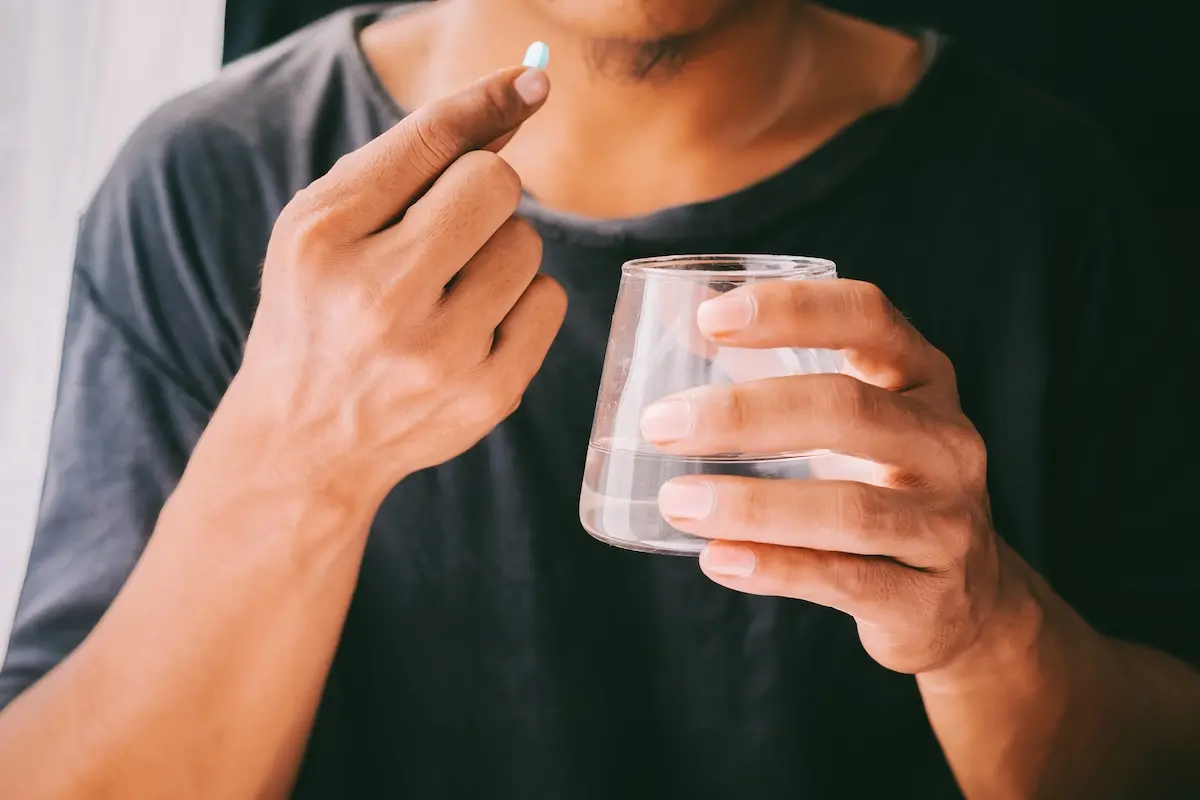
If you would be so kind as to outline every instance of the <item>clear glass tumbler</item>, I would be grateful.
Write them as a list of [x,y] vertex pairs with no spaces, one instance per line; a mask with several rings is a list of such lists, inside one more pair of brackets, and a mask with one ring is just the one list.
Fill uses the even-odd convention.
[[733,453],[701,457],[682,457],[664,454],[642,436],[640,422],[643,411],[654,402],[687,389],[712,384],[733,384],[784,376],[839,372],[843,361],[836,351],[805,349],[749,349],[720,346],[703,337],[696,325],[697,308],[705,300],[750,283],[781,280],[835,280],[835,263],[824,259],[771,255],[683,255],[634,260],[624,264],[607,350],[586,462],[580,505],[580,522],[591,535],[614,546],[641,551],[696,556],[707,541],[676,530],[664,520],[657,508],[658,489],[669,479],[692,474],[715,474],[770,478],[813,478],[827,452]]

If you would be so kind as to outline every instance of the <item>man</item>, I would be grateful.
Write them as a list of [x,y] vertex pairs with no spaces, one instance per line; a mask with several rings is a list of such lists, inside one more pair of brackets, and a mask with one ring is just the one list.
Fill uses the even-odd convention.
[[[1195,440],[1181,392],[1187,354],[1170,275],[1119,166],[1090,126],[933,36],[910,37],[797,2],[456,0],[401,13],[366,7],[337,15],[246,61],[150,118],[118,161],[82,225],[45,499],[0,697],[0,795],[27,797],[794,797],[1179,797],[1195,784],[1200,708],[1194,580],[1185,551],[1185,455]],[[871,482],[696,480],[667,484],[659,508],[675,526],[714,540],[696,564],[606,548],[581,532],[574,512],[620,262],[644,254],[748,251],[814,254],[834,258],[845,281],[765,284],[702,307],[697,323],[709,338],[743,346],[825,346],[847,352],[848,372],[707,390],[643,418],[645,435],[668,453],[830,448],[878,463]],[[535,38],[552,46],[550,74],[505,67]]]

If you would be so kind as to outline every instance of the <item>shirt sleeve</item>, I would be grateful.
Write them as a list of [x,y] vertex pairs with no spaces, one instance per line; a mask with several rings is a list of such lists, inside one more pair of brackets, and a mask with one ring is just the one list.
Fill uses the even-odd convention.
[[37,527],[5,663],[0,673],[0,708],[7,704],[72,652],[94,627],[120,590],[140,555],[169,493],[173,490],[207,416],[204,407],[163,376],[154,356],[128,337],[97,296],[91,275],[78,268],[73,276],[59,386]]
[[1112,157],[1093,195],[1101,199],[1082,258],[1072,267],[1055,307],[1058,353],[1050,422],[1053,440],[1049,476],[1058,591],[1095,627],[1109,635],[1159,649],[1200,665],[1200,571],[1194,543],[1200,531],[1193,498],[1200,489],[1197,378],[1199,342],[1195,319],[1188,313],[1184,262],[1167,247],[1135,184]]
[[[32,548],[7,655],[0,673],[0,709],[66,658],[91,632],[129,576],[239,360],[242,338],[238,305],[228,290],[230,270],[242,257],[228,246],[256,249],[260,243],[239,240],[236,217],[256,230],[270,231],[252,211],[263,207],[254,193],[253,166],[238,160],[245,151],[234,138],[192,111],[198,106],[182,100],[155,113],[131,139],[99,190],[80,226],[46,471]],[[245,284],[252,287],[257,276],[256,263]]]

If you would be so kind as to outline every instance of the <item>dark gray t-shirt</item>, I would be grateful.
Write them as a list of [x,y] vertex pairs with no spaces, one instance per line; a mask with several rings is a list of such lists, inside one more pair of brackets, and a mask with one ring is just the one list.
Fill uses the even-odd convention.
[[[992,70],[951,42],[904,105],[867,116],[799,164],[731,196],[626,220],[596,223],[547,213],[530,198],[523,208],[545,238],[544,270],[564,284],[572,302],[565,326],[519,411],[472,451],[397,486],[379,512],[296,791],[298,797],[746,798],[955,796],[957,790],[927,721],[912,677],[885,671],[863,653],[851,618],[803,602],[737,595],[707,582],[690,560],[641,555],[604,546],[582,532],[576,514],[584,456],[621,262],[632,257],[683,252],[792,252],[833,258],[843,276],[876,282],[958,369],[963,406],[989,444],[989,478],[997,529],[1099,628],[1197,659],[1195,564],[1183,556],[1197,529],[1185,489],[1194,483],[1195,424],[1187,410],[1195,348],[1152,226],[1102,137],[1070,112]],[[92,629],[126,579],[205,424],[237,369],[257,299],[258,274],[273,221],[292,195],[402,116],[374,78],[355,41],[375,10],[342,12],[226,70],[215,82],[170,103],[145,122],[119,158],[82,221],[43,502],[11,647],[0,678],[0,707],[59,663]]]

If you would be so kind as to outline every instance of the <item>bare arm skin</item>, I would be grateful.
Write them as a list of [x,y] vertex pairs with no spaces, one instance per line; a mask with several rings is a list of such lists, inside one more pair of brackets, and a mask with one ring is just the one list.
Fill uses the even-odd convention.
[[916,676],[932,725],[966,795],[972,798],[1140,797],[1168,799],[1200,794],[1200,674],[1188,665],[1158,651],[1103,636],[1090,627],[1032,571],[1013,557],[1013,573],[1023,573],[1028,589],[1020,606],[1012,608],[991,638],[956,664]]

